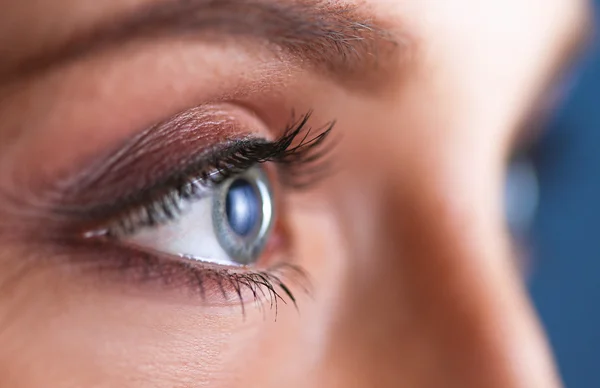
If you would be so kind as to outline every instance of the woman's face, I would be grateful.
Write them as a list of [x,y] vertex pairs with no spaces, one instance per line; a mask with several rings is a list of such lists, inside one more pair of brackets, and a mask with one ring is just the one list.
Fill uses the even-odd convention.
[[0,377],[0,387],[508,387],[554,387],[559,385],[548,348],[528,299],[503,215],[502,202],[504,166],[513,149],[529,136],[523,129],[552,98],[551,86],[577,48],[586,29],[586,2],[573,0],[432,1],[388,0],[152,0],[60,1],[28,0],[0,4]]

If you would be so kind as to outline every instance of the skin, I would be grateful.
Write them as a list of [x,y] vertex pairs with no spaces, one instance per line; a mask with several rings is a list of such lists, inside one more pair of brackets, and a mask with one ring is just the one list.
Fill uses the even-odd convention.
[[[551,86],[573,56],[586,31],[588,4],[581,0],[425,1],[364,0],[357,4],[400,38],[401,54],[381,54],[383,81],[375,78],[352,83],[239,43],[183,41],[176,37],[134,43],[24,76],[12,64],[82,28],[154,0],[85,2],[26,0],[0,5],[0,37],[1,68],[0,91],[0,351],[0,387],[242,387],[557,387],[561,385],[546,341],[526,293],[503,218],[502,193],[504,167],[525,123],[549,100]],[[254,132],[268,136],[269,129],[285,122],[292,107],[299,112],[313,108],[315,126],[336,118],[336,131],[342,135],[334,156],[340,172],[306,192],[286,194],[284,220],[294,247],[294,260],[310,274],[313,294],[297,293],[299,312],[290,304],[278,306],[277,321],[267,305],[264,312],[247,303],[245,318],[236,304],[206,303],[189,293],[105,279],[92,270],[84,271],[46,245],[38,245],[33,221],[42,206],[34,182],[45,173],[63,170],[150,125],[184,109],[210,101],[216,95],[229,93],[247,109],[259,111],[260,120],[250,120]]]

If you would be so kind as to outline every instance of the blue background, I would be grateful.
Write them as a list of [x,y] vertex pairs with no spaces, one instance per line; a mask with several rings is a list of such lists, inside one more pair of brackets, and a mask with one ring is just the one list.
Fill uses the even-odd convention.
[[[540,183],[540,203],[532,234],[535,268],[530,284],[531,293],[550,338],[566,386],[570,388],[600,388],[600,38],[597,32],[590,51],[579,65],[572,80],[574,87],[556,114],[546,133],[532,152]],[[600,0],[595,0],[597,17],[600,6]]]

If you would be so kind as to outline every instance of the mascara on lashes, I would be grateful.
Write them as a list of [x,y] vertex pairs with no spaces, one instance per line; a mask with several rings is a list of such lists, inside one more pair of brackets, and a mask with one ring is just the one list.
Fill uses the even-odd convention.
[[[90,207],[63,207],[60,213],[78,225],[104,225],[108,222],[122,222],[137,209],[152,204],[160,204],[152,208],[172,211],[170,198],[174,195],[181,196],[192,195],[183,188],[192,180],[202,179],[209,184],[216,184],[258,163],[273,162],[284,186],[293,189],[316,183],[315,171],[323,172],[326,158],[330,149],[323,147],[334,126],[333,122],[314,130],[307,125],[311,116],[310,112],[296,120],[292,120],[280,137],[273,141],[247,136],[237,139],[225,141],[200,154],[185,166],[177,165],[178,171],[151,181],[136,190],[101,204]],[[63,240],[66,246],[70,244],[73,257],[92,263],[105,269],[114,269],[113,273],[122,279],[137,280],[142,283],[156,281],[169,286],[180,286],[197,291],[203,299],[207,298],[207,289],[216,290],[210,294],[220,294],[226,299],[231,295],[236,295],[243,305],[242,290],[246,289],[256,301],[270,300],[271,306],[285,297],[296,303],[291,289],[284,281],[290,278],[297,283],[308,283],[305,271],[299,267],[285,263],[263,270],[246,269],[241,272],[225,268],[215,269],[202,263],[187,263],[181,259],[125,247],[112,239],[96,238],[68,238]],[[160,218],[166,223],[177,215],[173,212],[170,217],[149,217],[146,221],[150,226]]]
[[181,210],[176,207],[179,201],[192,201],[197,197],[201,198],[205,190],[250,168],[254,165],[270,162],[276,165],[279,178],[284,186],[294,189],[304,188],[316,183],[326,170],[328,153],[332,148],[324,148],[326,141],[334,126],[334,121],[316,130],[306,126],[312,114],[309,112],[297,120],[292,120],[277,140],[269,141],[261,138],[249,137],[227,141],[204,152],[194,162],[177,172],[121,199],[114,199],[109,204],[98,206],[85,212],[88,218],[104,220],[118,224],[120,229],[132,233],[139,227],[152,226],[171,221],[179,216]]

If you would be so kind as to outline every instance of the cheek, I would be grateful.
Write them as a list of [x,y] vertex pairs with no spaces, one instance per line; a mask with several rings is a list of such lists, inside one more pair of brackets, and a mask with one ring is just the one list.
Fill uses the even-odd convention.
[[56,274],[32,273],[15,288],[13,308],[6,310],[7,305],[2,305],[2,327],[0,331],[0,362],[2,379],[8,386],[31,387],[44,386],[49,380],[58,386],[95,386],[99,383],[122,387],[125,380],[132,386],[145,386],[144,382],[162,382],[166,388],[190,378],[200,381],[206,378],[207,373],[221,370],[230,364],[223,350],[240,330],[231,326],[231,317],[201,313],[203,309],[173,304],[158,305],[141,298],[112,295],[90,290],[75,282],[71,286],[66,279],[57,280]]
[[[250,359],[259,359],[260,352],[250,353],[251,358],[241,357],[250,349],[264,324],[273,320],[271,313],[264,315],[257,310],[249,308],[245,319],[237,308],[203,306],[201,300],[190,298],[168,298],[163,296],[126,293],[97,284],[88,277],[84,279],[73,275],[78,271],[59,271],[57,267],[14,269],[4,266],[0,286],[0,366],[1,386],[35,387],[45,386],[49,380],[56,386],[143,386],[167,387],[219,382],[226,386],[232,386],[235,372]],[[14,275],[7,278],[6,272]]]
[[293,242],[291,262],[300,266],[308,273],[310,283],[308,292],[297,291],[297,311],[289,304],[279,309],[277,321],[267,318],[253,335],[255,336],[239,354],[244,360],[252,360],[244,371],[245,382],[252,381],[256,383],[246,386],[289,386],[293,382],[300,382],[309,386],[316,386],[307,380],[314,376],[306,371],[316,371],[326,358],[332,327],[331,322],[339,308],[341,283],[349,266],[344,260],[346,247],[341,238],[338,218],[326,198],[320,193],[291,199],[288,223]]

